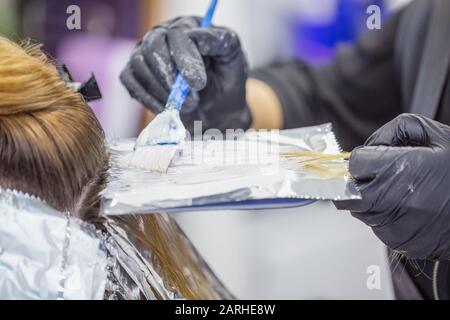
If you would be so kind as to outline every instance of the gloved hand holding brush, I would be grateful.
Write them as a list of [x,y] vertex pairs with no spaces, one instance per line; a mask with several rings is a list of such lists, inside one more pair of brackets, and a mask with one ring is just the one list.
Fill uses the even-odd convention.
[[246,103],[245,90],[245,85],[247,77],[247,64],[245,56],[241,48],[238,36],[233,32],[225,28],[212,26],[208,28],[199,28],[201,18],[193,17],[180,17],[162,24],[149,31],[135,49],[129,61],[121,75],[121,80],[132,96],[155,113],[161,112],[166,102],[177,71],[183,75],[191,88],[191,92],[181,112],[181,117],[187,129],[192,133],[194,120],[201,120],[203,130],[210,128],[216,128],[220,130],[238,128],[248,129],[251,123],[251,115]]
[[361,220],[372,228],[375,234],[390,248],[403,252],[410,258],[443,260],[450,258],[450,127],[421,116],[409,114],[403,114],[379,129],[367,140],[364,146],[353,150],[348,169],[359,185],[363,200],[354,200],[334,203],[338,209],[351,210],[353,216]]

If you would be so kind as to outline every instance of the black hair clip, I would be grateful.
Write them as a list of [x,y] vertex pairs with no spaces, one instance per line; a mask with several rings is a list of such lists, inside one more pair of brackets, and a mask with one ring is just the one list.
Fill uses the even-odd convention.
[[66,65],[63,64],[56,67],[61,77],[66,83],[69,86],[75,91],[81,94],[87,102],[100,99],[102,98],[101,92],[99,88],[94,74],[92,73],[89,79],[83,83],[75,82],[72,77]]

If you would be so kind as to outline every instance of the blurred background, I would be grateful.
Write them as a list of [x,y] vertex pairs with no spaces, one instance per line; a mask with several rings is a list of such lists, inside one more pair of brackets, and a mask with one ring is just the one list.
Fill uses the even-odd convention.
[[[389,273],[389,264],[384,247],[372,234],[370,230],[347,213],[337,212],[330,203],[318,203],[311,206],[295,209],[249,212],[182,213],[175,217],[218,275],[238,298],[259,299],[296,299],[307,298],[346,299],[393,299]],[[15,40],[30,38],[44,44],[44,50],[60,62],[67,65],[75,80],[84,81],[94,72],[104,98],[91,103],[109,139],[135,136],[151,117],[140,105],[131,99],[119,81],[119,74],[136,43],[148,29],[162,21],[181,15],[201,15],[207,6],[208,0],[0,0],[0,34]],[[227,0],[220,2],[215,19],[215,24],[224,25],[238,32],[251,67],[261,66],[275,60],[297,57],[316,65],[327,64],[332,58],[338,45],[344,43],[351,44],[366,29],[367,7],[375,3],[381,8],[383,21],[410,0]],[[81,11],[81,30],[69,30],[65,24],[69,15],[66,11],[70,5],[77,5]],[[367,268],[373,264],[381,269],[381,289],[367,289]]]

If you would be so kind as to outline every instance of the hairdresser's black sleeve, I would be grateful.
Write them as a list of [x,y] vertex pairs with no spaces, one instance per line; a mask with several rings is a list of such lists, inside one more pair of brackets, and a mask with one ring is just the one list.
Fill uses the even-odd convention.
[[363,143],[366,138],[378,128],[401,112],[400,87],[394,65],[394,49],[398,23],[402,12],[391,18],[380,30],[368,31],[354,47],[341,47],[338,52],[332,64],[324,67],[317,68],[309,66],[298,60],[274,64],[267,67],[255,70],[251,73],[251,77],[264,81],[272,87],[278,96],[284,112],[284,127],[289,128],[312,125],[325,122],[332,122],[338,137],[344,148],[349,149]]

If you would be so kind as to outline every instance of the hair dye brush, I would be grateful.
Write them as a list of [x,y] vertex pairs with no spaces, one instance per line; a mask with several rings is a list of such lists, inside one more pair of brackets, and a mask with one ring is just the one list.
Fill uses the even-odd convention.
[[[122,164],[127,166],[136,167],[152,171],[166,172],[171,161],[180,147],[186,136],[186,130],[180,118],[180,111],[185,100],[190,92],[190,88],[187,82],[182,75],[178,73],[172,87],[166,104],[164,110],[153,119],[145,129],[141,132],[136,141],[134,151],[123,158]],[[202,20],[201,27],[205,28],[210,26],[215,9],[217,4],[217,0],[211,0],[210,4],[206,13]]]

